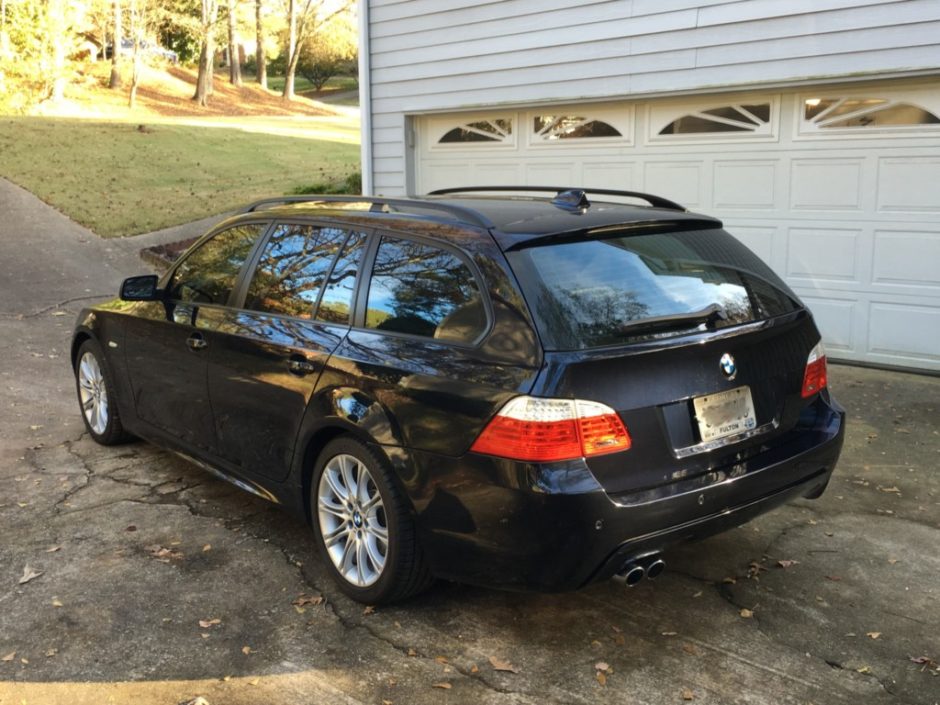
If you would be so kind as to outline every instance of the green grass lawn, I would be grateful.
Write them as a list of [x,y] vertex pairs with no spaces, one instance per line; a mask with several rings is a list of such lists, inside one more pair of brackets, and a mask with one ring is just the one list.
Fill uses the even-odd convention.
[[330,139],[316,139],[316,121],[300,123],[310,136],[284,136],[227,128],[168,123],[149,123],[142,132],[136,123],[111,123],[61,119],[0,117],[0,175],[23,187],[103,237],[123,236],[147,232],[225,212],[254,199],[282,195],[311,182],[339,181],[359,168],[359,146],[352,140],[339,139],[327,132]]
[[[329,79],[324,87],[324,90],[347,91],[358,91],[358,84],[356,80],[349,76],[334,76]],[[314,90],[313,85],[299,73],[295,75],[295,92],[300,93]],[[283,91],[285,77],[277,75],[268,75],[268,89],[277,92]]]

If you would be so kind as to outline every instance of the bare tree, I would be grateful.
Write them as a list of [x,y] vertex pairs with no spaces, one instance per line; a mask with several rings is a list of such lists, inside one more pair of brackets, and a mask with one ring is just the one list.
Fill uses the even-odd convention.
[[236,86],[241,86],[242,82],[240,62],[240,57],[236,18],[236,12],[238,0],[227,0],[228,18],[228,49],[229,71],[230,82]]
[[213,65],[215,50],[214,32],[216,23],[218,19],[218,0],[201,0],[201,42],[196,90],[193,98],[202,106],[208,105],[208,99],[212,92],[213,72]]
[[112,62],[109,83],[109,88],[114,89],[120,88],[122,84],[120,65],[122,49],[122,13],[120,0],[113,0],[112,46]]
[[256,79],[262,88],[267,88],[267,82],[266,59],[264,45],[265,32],[264,34],[263,14],[262,10],[263,0],[255,0],[256,38]]
[[[330,3],[326,0],[288,0],[288,49],[287,54],[288,60],[282,97],[286,100],[292,100],[295,96],[294,86],[297,67],[301,52],[305,43],[318,32],[322,26],[341,13],[346,11],[352,6],[352,0],[347,0],[337,4]],[[328,5],[332,5],[332,9],[328,9]]]

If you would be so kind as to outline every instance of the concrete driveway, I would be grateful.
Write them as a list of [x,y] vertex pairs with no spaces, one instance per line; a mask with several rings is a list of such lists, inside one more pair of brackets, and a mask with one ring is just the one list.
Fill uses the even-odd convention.
[[609,582],[564,595],[513,594],[442,583],[408,605],[370,610],[347,600],[331,585],[304,526],[170,454],[141,443],[106,450],[84,437],[67,357],[70,329],[83,300],[111,295],[122,276],[143,270],[136,253],[146,241],[101,241],[18,188],[0,180],[0,429],[0,705],[47,703],[184,703],[202,695],[211,705],[250,703],[406,704],[603,703],[748,703],[775,704],[940,703],[940,378],[833,366],[830,384],[851,415],[845,453],[828,492],[819,502],[798,501],[741,528],[667,554],[668,570],[659,580],[628,590]]

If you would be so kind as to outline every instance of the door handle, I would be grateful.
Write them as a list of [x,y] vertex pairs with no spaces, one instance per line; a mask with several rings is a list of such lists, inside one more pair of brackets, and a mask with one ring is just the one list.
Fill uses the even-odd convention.
[[199,351],[207,348],[208,344],[201,333],[195,333],[187,338],[186,343],[189,348],[194,351]]
[[296,355],[288,358],[288,370],[293,374],[300,376],[304,376],[315,371],[316,367],[312,362],[301,356]]

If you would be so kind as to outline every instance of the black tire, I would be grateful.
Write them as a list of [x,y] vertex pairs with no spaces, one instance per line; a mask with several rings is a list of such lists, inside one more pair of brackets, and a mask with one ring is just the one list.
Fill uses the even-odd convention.
[[[351,436],[341,436],[328,443],[320,454],[314,466],[310,492],[311,521],[318,549],[331,576],[345,594],[357,601],[369,605],[394,603],[413,596],[428,588],[433,581],[419,545],[414,520],[408,504],[394,482],[390,465],[381,454]],[[367,469],[384,506],[384,519],[388,539],[384,565],[376,581],[362,587],[350,581],[336,566],[324,541],[319,509],[320,485],[324,472],[331,462],[342,456],[352,456]],[[349,528],[354,530],[356,525],[349,523]]]
[[[132,438],[124,429],[122,424],[114,390],[114,386],[110,372],[99,344],[94,339],[88,339],[81,344],[75,359],[75,371],[76,389],[80,406],[81,415],[87,431],[94,441],[102,445],[114,445],[126,442]],[[98,423],[98,429],[86,411],[83,400],[82,377],[82,365],[87,355],[92,357],[100,373],[100,383],[106,402],[106,423]]]

